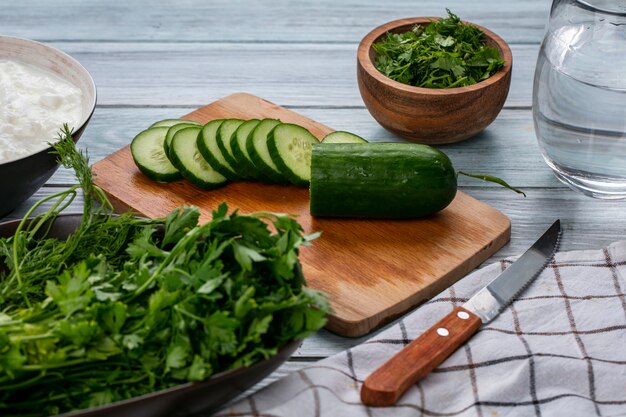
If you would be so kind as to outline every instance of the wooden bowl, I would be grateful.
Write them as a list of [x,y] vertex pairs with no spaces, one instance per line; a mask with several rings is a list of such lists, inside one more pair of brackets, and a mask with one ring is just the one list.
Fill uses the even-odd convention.
[[487,45],[497,48],[505,62],[504,67],[487,79],[470,86],[445,89],[436,89],[417,87],[395,81],[378,71],[373,63],[376,53],[371,44],[379,41],[387,32],[402,33],[411,30],[414,25],[427,25],[438,18],[419,17],[396,20],[377,27],[364,37],[359,46],[357,56],[357,76],[359,89],[363,100],[371,115],[387,130],[406,139],[425,144],[441,144],[457,142],[468,138],[480,132],[494,120],[500,111],[507,97],[511,79],[512,55],[508,45],[496,34],[478,25],[472,24],[484,32]]

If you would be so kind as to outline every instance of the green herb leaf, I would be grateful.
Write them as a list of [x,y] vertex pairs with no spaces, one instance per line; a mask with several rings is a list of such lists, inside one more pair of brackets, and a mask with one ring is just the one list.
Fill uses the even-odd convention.
[[[216,373],[239,366],[247,366],[275,354],[286,342],[305,337],[323,326],[330,308],[324,294],[306,289],[298,258],[299,248],[310,243],[317,235],[304,236],[302,226],[290,215],[267,213],[241,215],[222,204],[214,211],[212,220],[200,226],[198,208],[186,207],[174,210],[163,219],[147,220],[127,215],[113,216],[106,195],[93,184],[86,157],[76,149],[67,128],[60,143],[53,145],[61,161],[76,172],[80,184],[41,201],[53,206],[30,223],[23,219],[14,237],[0,239],[0,259],[7,267],[0,270],[0,413],[4,416],[19,416],[27,410],[30,416],[45,416],[108,403],[171,387],[186,381],[200,381]],[[80,187],[84,193],[85,206],[81,225],[67,240],[46,238],[50,223],[78,193]]]
[[166,366],[169,368],[180,368],[185,365],[187,359],[189,355],[188,349],[186,345],[182,344],[178,344],[170,347],[166,359]]
[[505,187],[513,191],[526,197],[526,195],[523,191],[518,189],[511,186],[505,181],[497,177],[491,175],[483,174],[471,174],[460,171],[458,171],[458,175],[459,174],[469,177],[480,179],[484,181],[496,183]]
[[386,76],[396,81],[415,86],[429,88],[450,88],[471,85],[494,74],[505,65],[496,48],[485,46],[483,32],[477,27],[462,23],[459,17],[447,9],[448,17],[432,22],[425,26],[416,26],[410,31],[398,34],[389,33],[379,42],[372,45],[376,55],[374,60],[376,68]]
[[162,242],[163,246],[179,241],[182,237],[185,234],[198,224],[199,216],[199,211],[196,209],[188,207],[184,207],[180,209],[172,211],[171,213],[167,215],[165,225],[165,235]]

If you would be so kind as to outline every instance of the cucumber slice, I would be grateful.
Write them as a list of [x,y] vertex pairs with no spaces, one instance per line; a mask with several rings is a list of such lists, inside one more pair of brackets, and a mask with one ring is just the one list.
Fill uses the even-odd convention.
[[239,126],[244,123],[244,120],[238,119],[226,119],[220,126],[217,133],[217,144],[224,157],[235,173],[240,177],[244,177],[237,168],[237,162],[234,157],[231,148],[231,138]]
[[361,137],[355,134],[349,132],[341,131],[335,131],[327,135],[322,139],[322,143],[368,143],[368,141]]
[[197,139],[200,132],[201,128],[197,127],[187,127],[180,130],[174,134],[170,148],[170,157],[174,166],[178,168],[183,177],[199,187],[206,189],[211,189],[219,187],[228,180],[215,170],[211,166],[200,154],[197,147]]
[[156,127],[170,127],[176,124],[183,123],[188,123],[196,125],[202,125],[199,123],[194,121],[181,119],[165,119],[158,121],[149,126],[149,128]]
[[130,147],[132,156],[135,163],[141,172],[150,178],[157,181],[166,182],[177,180],[181,178],[181,174],[175,166],[171,164],[164,151],[164,141],[169,127],[153,127],[145,130],[139,133],[132,141]]
[[283,183],[287,181],[282,175],[272,159],[267,148],[268,135],[273,128],[281,122],[276,119],[263,119],[255,128],[247,139],[246,144],[246,149],[255,167],[269,180],[273,182]]
[[170,153],[169,150],[174,134],[180,130],[189,127],[198,126],[197,124],[184,122],[186,123],[179,123],[171,126],[168,130],[165,138],[164,145],[165,154],[169,157]]
[[226,119],[216,119],[203,126],[197,140],[197,146],[200,153],[205,160],[218,172],[229,180],[235,180],[239,178],[229,163],[227,162],[217,144],[217,133],[220,126]]
[[318,139],[305,128],[298,125],[286,123],[281,123],[274,128],[269,134],[267,145],[270,156],[285,178],[297,185],[307,185],[311,177],[311,160],[312,144],[319,143]]
[[256,126],[261,122],[257,119],[252,119],[245,122],[239,126],[231,138],[231,149],[237,164],[236,168],[237,172],[242,174],[249,178],[256,179],[260,181],[267,181],[267,179],[255,166],[247,151],[246,146],[247,139]]

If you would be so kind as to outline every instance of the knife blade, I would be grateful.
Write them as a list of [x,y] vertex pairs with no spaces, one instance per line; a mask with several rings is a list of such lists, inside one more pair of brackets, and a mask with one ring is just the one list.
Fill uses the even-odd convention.
[[527,288],[546,266],[557,249],[561,232],[560,220],[556,220],[550,228],[518,259],[485,287],[480,290],[463,305],[456,308],[368,376],[361,387],[361,400],[364,404],[372,406],[386,406],[393,405],[409,387],[428,374],[478,331],[482,325],[490,322],[522,292]]

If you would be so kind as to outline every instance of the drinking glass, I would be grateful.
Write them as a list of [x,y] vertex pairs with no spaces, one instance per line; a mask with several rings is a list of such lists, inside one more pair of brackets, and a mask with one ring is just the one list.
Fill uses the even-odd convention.
[[571,188],[593,197],[608,199],[626,198],[626,0],[553,0],[548,27],[540,49],[535,72],[533,94],[533,118],[539,145],[544,158],[557,177]]

